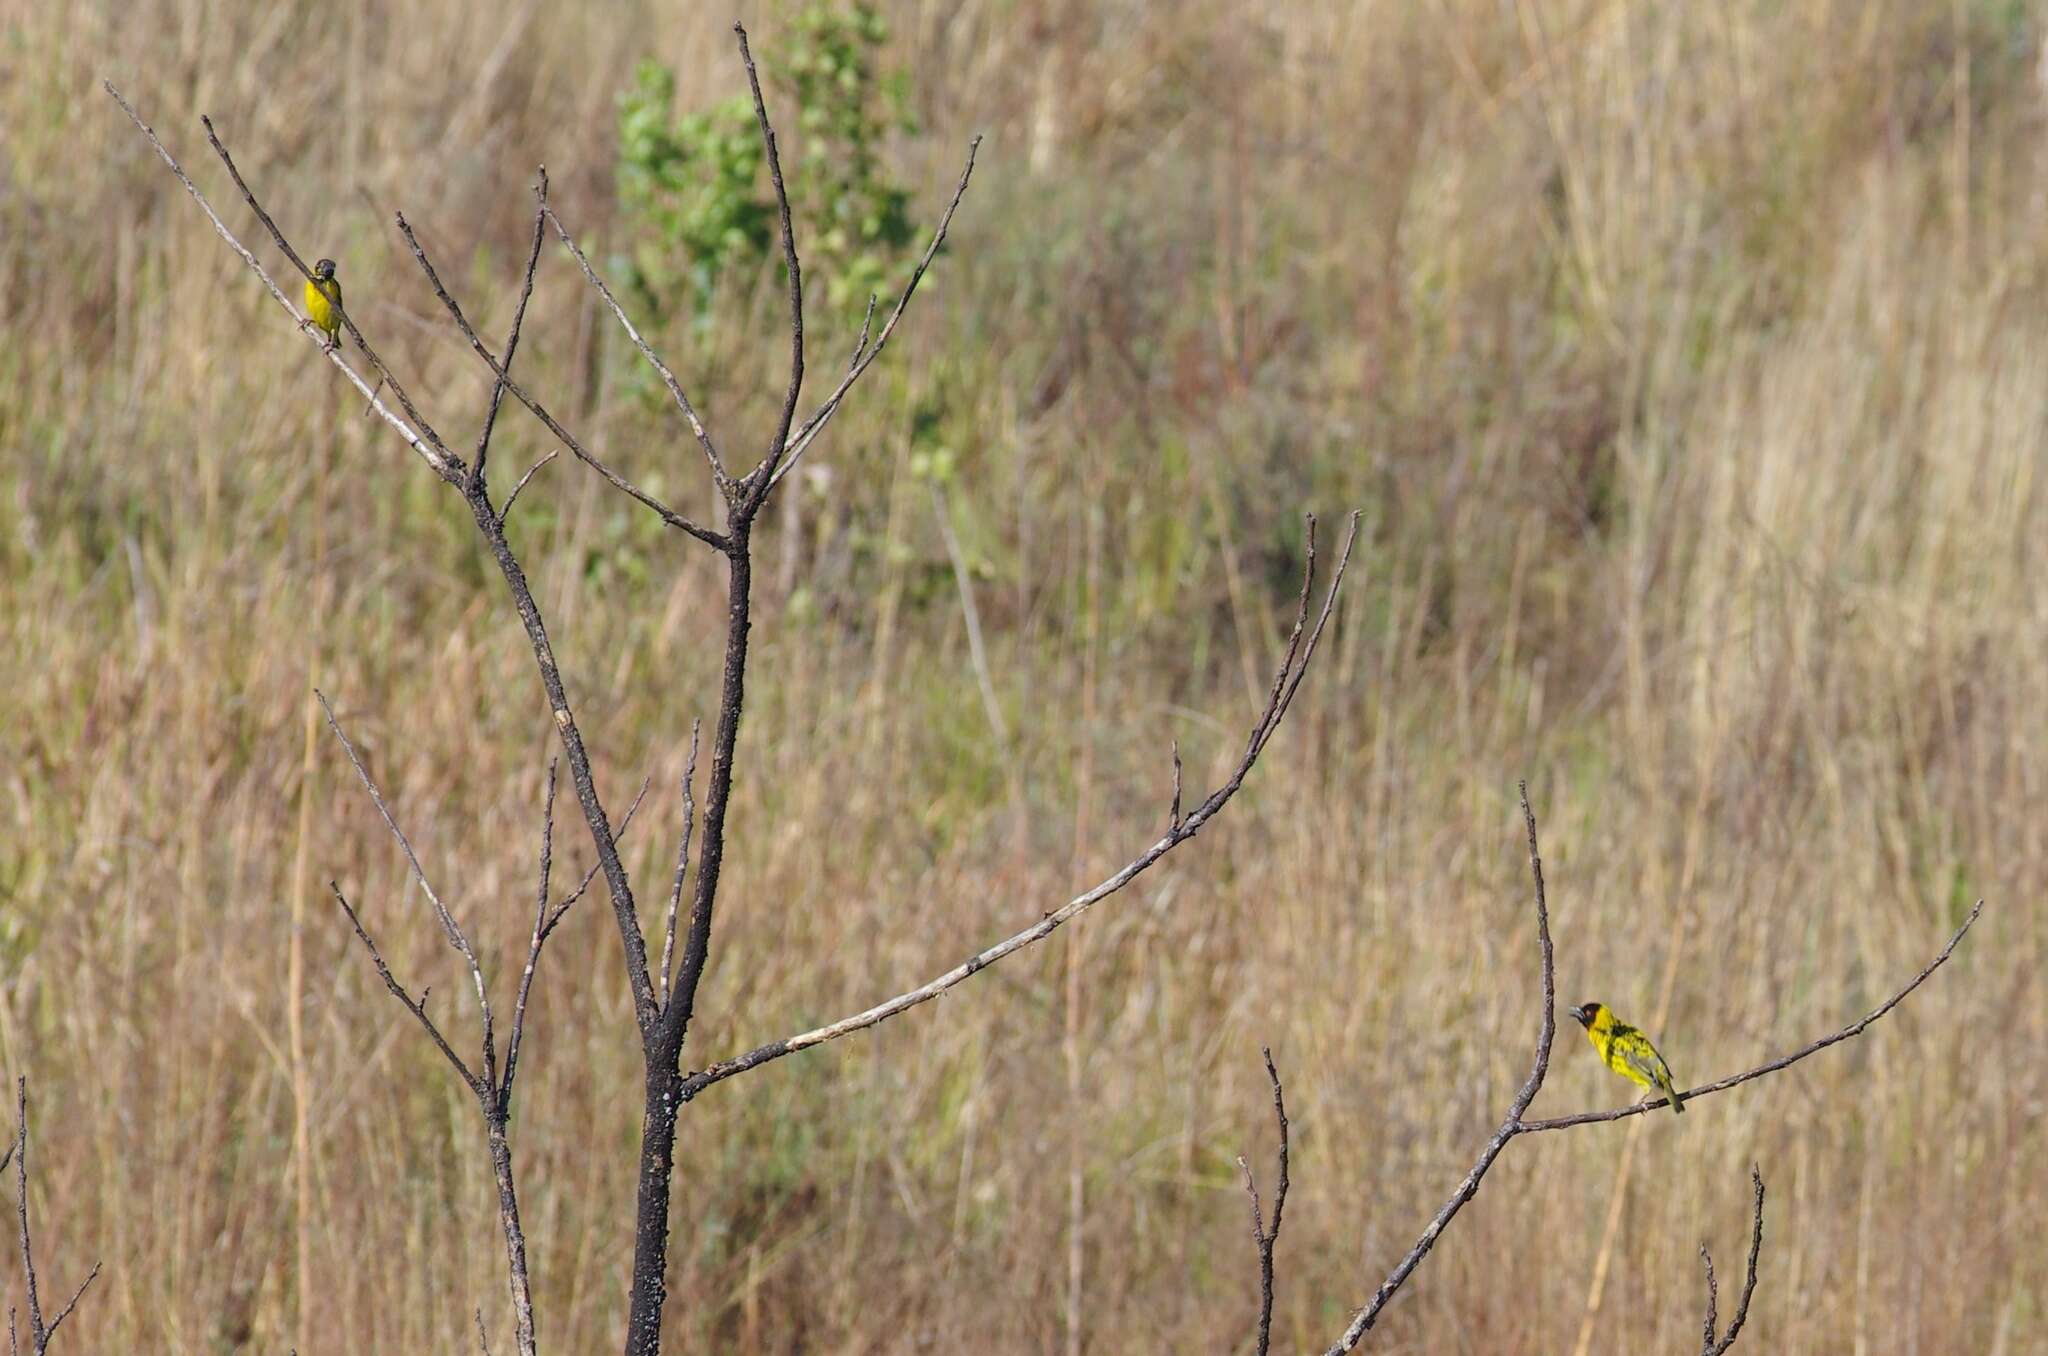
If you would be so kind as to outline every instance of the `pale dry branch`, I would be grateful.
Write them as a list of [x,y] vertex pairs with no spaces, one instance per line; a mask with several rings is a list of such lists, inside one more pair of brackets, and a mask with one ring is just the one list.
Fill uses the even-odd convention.
[[935,998],[988,967],[1040,941],[1124,887],[1176,847],[1195,836],[1237,793],[1284,715],[1317,648],[1341,590],[1361,518],[1354,512],[1332,581],[1312,630],[1308,626],[1316,556],[1314,544],[1315,520],[1309,517],[1304,573],[1293,633],[1282,667],[1243,754],[1225,781],[1163,836],[1113,874],[1032,925],[980,951],[926,983],[829,1024],[769,1043],[686,1076],[681,1095],[688,1101],[713,1084],[786,1056],[877,1025]]
[[[1614,1110],[1538,1120],[1523,1118],[1544,1080],[1555,1035],[1554,963],[1536,826],[1523,783],[1520,796],[1528,837],[1541,954],[1542,994],[1536,1057],[1529,1075],[1498,1129],[1484,1146],[1473,1167],[1373,1297],[1356,1315],[1326,1356],[1338,1356],[1355,1348],[1388,1302],[1421,1263],[1456,1213],[1474,1196],[1484,1176],[1509,1142],[1520,1135],[1615,1120],[1665,1105],[1661,1098]],[[1939,953],[1909,982],[1866,1016],[1781,1058],[1682,1094],[1687,1102],[1779,1070],[1861,1032],[1896,1007],[1949,959],[1984,908],[1981,899]],[[1747,1317],[1750,1298],[1755,1288],[1762,1235],[1763,1186],[1760,1175],[1753,1167],[1756,1201],[1748,1276],[1737,1313],[1725,1336],[1714,1338],[1716,1289],[1710,1257],[1702,1246],[1709,1290],[1704,1356],[1718,1356],[1732,1345]]]
[[[1921,971],[1877,1008],[1842,1028],[1817,1039],[1789,1053],[1746,1070],[1680,1093],[1689,1106],[1695,1099],[1721,1092],[1783,1069],[1833,1045],[1856,1036],[1889,1013],[1948,960],[1981,914],[1985,902],[1981,898],[1947,943]],[[1517,1133],[1535,1133],[1623,1119],[1666,1106],[1667,1099],[1658,1097],[1623,1107],[1524,1122]]]
[[[405,390],[361,332],[340,302],[334,301],[333,307],[342,324],[380,376],[380,385],[388,385],[408,417],[451,466],[460,469],[461,462],[419,411]],[[312,281],[312,272],[293,248],[242,176],[230,153],[217,134],[209,117],[202,115],[200,119],[212,148],[223,163],[245,202],[268,232],[278,247],[307,281]]]
[[[230,230],[174,156],[111,82],[103,82],[103,87],[146,138],[162,160],[202,210],[220,236],[257,276],[277,303],[292,317],[295,325],[310,337],[314,334],[311,322],[301,315],[250,249]],[[458,483],[464,470],[425,434],[413,428],[406,419],[383,404],[377,391],[350,367],[338,347],[324,354],[366,399],[370,408],[381,418],[444,480]]]

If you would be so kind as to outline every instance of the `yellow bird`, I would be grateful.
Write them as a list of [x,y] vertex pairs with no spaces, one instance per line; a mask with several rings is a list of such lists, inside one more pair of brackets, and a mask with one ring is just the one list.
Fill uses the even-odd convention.
[[1666,1061],[1642,1031],[1619,1020],[1602,1002],[1588,1002],[1573,1010],[1573,1015],[1586,1031],[1589,1039],[1609,1068],[1640,1086],[1662,1092],[1669,1100],[1674,1112],[1682,1114],[1683,1104]]
[[313,276],[305,285],[305,302],[311,322],[326,335],[325,348],[330,351],[336,346],[341,325],[342,289],[335,275],[335,264],[331,259],[323,258],[316,262]]

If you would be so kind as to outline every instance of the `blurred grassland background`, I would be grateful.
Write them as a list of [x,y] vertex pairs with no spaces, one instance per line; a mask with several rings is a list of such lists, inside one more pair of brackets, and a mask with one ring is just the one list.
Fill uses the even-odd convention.
[[[1276,1329],[1283,1350],[1325,1345],[1451,1189],[1527,1068],[1536,974],[1514,780],[1526,775],[1545,832],[1562,999],[1651,1015],[1682,1079],[1728,1073],[1841,1024],[1920,967],[1980,894],[1990,907],[1951,968],[1861,1041],[1642,1129],[1594,1351],[1677,1351],[1698,1340],[1700,1239],[1738,1269],[1753,1159],[1771,1184],[1765,1260],[1745,1349],[1781,1352],[2037,1352],[2048,1340],[2048,1057],[2048,649],[2042,435],[2048,430],[2048,118],[2041,5],[2010,0],[1177,4],[901,0],[877,59],[907,102],[875,153],[922,227],[945,201],[972,133],[990,139],[931,286],[760,541],[755,650],[715,956],[686,1060],[697,1065],[906,989],[1094,882],[1162,828],[1173,738],[1204,791],[1239,748],[1292,609],[1305,510],[1366,523],[1334,632],[1284,731],[1223,821],[1071,932],[889,1026],[718,1087],[689,1109],[679,1145],[669,1340],[690,1351],[1059,1350],[1065,1342],[1071,1173],[1083,1181],[1086,1350],[1243,1349],[1256,1296],[1237,1153],[1272,1171],[1262,1042],[1287,1076],[1296,1142]],[[472,1103],[378,983],[323,890],[338,879],[448,1025],[474,1032],[457,969],[331,739],[306,744],[309,676],[333,697],[505,992],[523,948],[549,727],[518,626],[460,508],[297,337],[97,85],[121,85],[247,241],[260,235],[203,142],[206,111],[301,252],[337,258],[352,312],[452,438],[470,438],[487,389],[389,225],[403,208],[488,333],[508,323],[541,161],[560,212],[610,271],[646,244],[620,193],[620,100],[648,58],[674,71],[677,114],[744,91],[725,5],[0,3],[0,1070],[31,1076],[45,1295],[108,1261],[62,1341],[70,1351],[463,1351],[479,1303],[505,1343],[503,1256]],[[690,719],[713,712],[723,570],[564,458],[538,475],[513,519],[615,814],[653,777],[628,856],[646,900],[664,893]],[[589,900],[544,963],[515,1132],[545,1346],[612,1350],[624,1307],[640,1071],[611,920]],[[1518,1142],[1370,1341],[1379,1352],[1565,1351],[1579,1329],[1625,1124]],[[548,250],[519,362],[534,391],[629,475],[709,517],[702,463],[570,261]],[[757,267],[649,323],[736,462],[759,455],[785,372],[776,277]],[[1625,1102],[1568,1025],[1538,1115]],[[812,392],[833,380],[853,337],[817,266]],[[513,407],[493,449],[501,489],[549,442]],[[789,48],[796,9],[740,5],[764,61]],[[947,514],[985,635],[992,711],[974,674]],[[569,822],[557,876],[589,860]]]

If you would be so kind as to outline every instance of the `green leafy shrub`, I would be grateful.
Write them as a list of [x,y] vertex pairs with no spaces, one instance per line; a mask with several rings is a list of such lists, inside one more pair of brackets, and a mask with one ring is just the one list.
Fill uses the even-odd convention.
[[[807,273],[821,280],[831,309],[858,314],[871,294],[888,300],[907,279],[919,232],[910,215],[910,193],[887,174],[880,148],[891,131],[912,131],[899,78],[880,75],[876,61],[888,27],[867,3],[843,10],[820,3],[803,10],[782,48],[762,61],[776,106],[795,110],[796,158],[784,157],[785,182],[804,229]],[[775,207],[749,97],[739,96],[701,112],[673,117],[674,72],[657,62],[645,61],[620,102],[619,187],[632,239],[628,265],[632,286],[654,314],[704,316],[718,287],[779,259]]]

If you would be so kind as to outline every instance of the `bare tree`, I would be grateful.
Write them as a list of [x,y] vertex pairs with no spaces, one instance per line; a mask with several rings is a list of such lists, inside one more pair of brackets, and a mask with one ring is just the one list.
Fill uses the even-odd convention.
[[[96,1261],[87,1277],[54,1317],[45,1322],[33,1252],[29,1199],[28,1162],[30,1143],[26,1077],[17,1078],[17,1134],[5,1154],[0,1154],[0,1173],[11,1159],[16,1169],[19,1245],[23,1266],[29,1324],[29,1347],[34,1356],[44,1356],[54,1335],[76,1307],[85,1292],[100,1273],[102,1265]],[[19,1346],[16,1308],[9,1306],[9,1356],[18,1356]]]
[[[806,373],[803,273],[776,140],[745,33],[734,27],[776,201],[782,260],[788,283],[789,368],[774,427],[750,470],[736,474],[673,372],[632,323],[549,200],[545,170],[538,176],[533,240],[517,309],[503,349],[494,351],[477,332],[401,213],[395,223],[433,291],[489,376],[489,396],[474,443],[465,456],[427,422],[407,390],[344,310],[340,319],[376,379],[355,371],[340,345],[324,354],[428,468],[463,499],[523,626],[573,789],[611,901],[644,1062],[643,1115],[635,1217],[635,1250],[624,1345],[627,1356],[651,1356],[659,1350],[678,1114],[705,1088],[785,1056],[879,1024],[937,996],[987,967],[1038,942],[1124,886],[1211,821],[1237,792],[1279,727],[1310,664],[1334,609],[1359,523],[1354,513],[1320,611],[1312,608],[1316,566],[1315,519],[1308,519],[1304,572],[1292,630],[1264,704],[1236,763],[1220,785],[1183,813],[1179,751],[1174,751],[1172,798],[1165,832],[1099,884],[923,983],[823,1026],[760,1044],[686,1075],[681,1060],[711,950],[727,840],[729,803],[744,704],[751,616],[754,529],[769,498],[886,347],[941,246],[972,176],[978,137],[921,259],[877,332],[872,301],[838,383],[804,420],[796,419]],[[700,826],[689,776],[658,971],[651,966],[637,897],[617,847],[627,821],[615,826],[604,805],[545,622],[507,529],[512,505],[550,453],[497,502],[486,478],[492,433],[508,393],[574,456],[668,527],[725,559],[728,603],[721,684]],[[600,460],[511,374],[544,238],[550,228],[663,382],[703,459],[724,511],[722,526],[696,521],[665,504]],[[500,1202],[520,1352],[533,1352],[535,1340],[508,1125],[528,995],[543,944],[581,889],[556,906],[548,902],[554,773],[541,819],[541,889],[508,1039],[500,1056],[488,983],[467,935],[432,886],[393,814],[329,708],[327,717],[408,862],[447,941],[461,956],[476,993],[482,1031],[477,1066],[462,1058],[418,999],[391,974],[359,916],[337,887],[335,894],[387,988],[411,1013],[479,1101]],[[229,244],[310,340],[316,335],[257,257],[222,220],[192,179],[118,91],[106,87]],[[206,137],[250,210],[294,270],[311,277],[302,258],[248,184],[208,118]],[[694,888],[675,954],[692,831],[698,834]]]
[[[680,1110],[708,1087],[786,1056],[875,1026],[930,1000],[1035,943],[1118,891],[1210,823],[1240,788],[1284,719],[1329,623],[1359,526],[1354,514],[1320,609],[1313,607],[1317,555],[1314,518],[1308,520],[1304,572],[1291,633],[1240,757],[1220,784],[1184,813],[1181,762],[1175,748],[1166,831],[1098,884],[932,978],[824,1025],[761,1043],[686,1073],[681,1062],[712,947],[744,701],[751,624],[753,532],[771,496],[886,347],[943,243],[974,170],[977,138],[927,247],[878,332],[871,302],[844,372],[826,398],[798,421],[806,368],[803,275],[776,139],[744,31],[735,29],[774,193],[788,294],[789,370],[771,434],[749,470],[736,474],[673,372],[627,316],[549,199],[545,170],[538,175],[533,237],[513,322],[501,350],[481,338],[402,214],[395,223],[423,275],[488,375],[489,398],[465,456],[427,422],[408,391],[344,310],[340,319],[376,380],[355,370],[340,346],[324,355],[411,451],[463,500],[523,628],[596,862],[576,889],[558,901],[549,897],[557,776],[551,764],[542,810],[536,911],[506,1039],[500,1046],[487,978],[468,936],[437,893],[366,766],[322,697],[330,724],[403,853],[447,942],[461,955],[476,994],[481,1033],[476,1065],[464,1060],[418,998],[393,976],[357,912],[337,887],[334,893],[388,990],[405,1006],[478,1100],[500,1205],[519,1352],[537,1350],[509,1125],[529,996],[543,946],[572,904],[604,875],[644,1060],[642,1134],[635,1207],[635,1251],[624,1343],[627,1356],[654,1356],[660,1346],[675,1148]],[[545,621],[507,529],[513,505],[554,451],[525,472],[500,502],[486,476],[493,433],[508,394],[576,458],[670,529],[724,558],[728,601],[720,692],[701,816],[694,796],[698,731],[694,728],[658,968],[652,964],[637,897],[618,848],[634,810],[615,823],[605,807]],[[511,374],[543,246],[551,230],[667,389],[722,505],[723,523],[698,522],[661,501],[602,461]],[[1516,1137],[1639,1115],[1663,1101],[1547,1119],[1525,1118],[1547,1072],[1555,1030],[1554,962],[1534,819],[1523,791],[1542,971],[1537,1046],[1531,1072],[1469,1172],[1329,1351],[1331,1356],[1354,1350]],[[1247,1167],[1261,1282],[1258,1348],[1270,1342],[1274,1260],[1287,1190],[1287,1121],[1279,1075],[1268,1057],[1281,1155],[1270,1221]],[[1981,902],[1939,955],[1889,1001],[1859,1020],[1776,1060],[1689,1091],[1690,1101],[1779,1070],[1861,1032],[1896,1006],[1951,955],[1982,907]],[[150,127],[110,84],[114,97],[210,220],[310,341],[320,340],[258,258],[230,229]],[[209,120],[202,118],[208,140],[251,213],[295,270],[310,278],[306,265],[243,176]],[[1749,1281],[1727,1334],[1714,1338],[1710,1269],[1707,1350],[1727,1351],[1746,1318],[1761,1238],[1761,1178]],[[687,917],[682,910],[694,834],[697,854]]]

